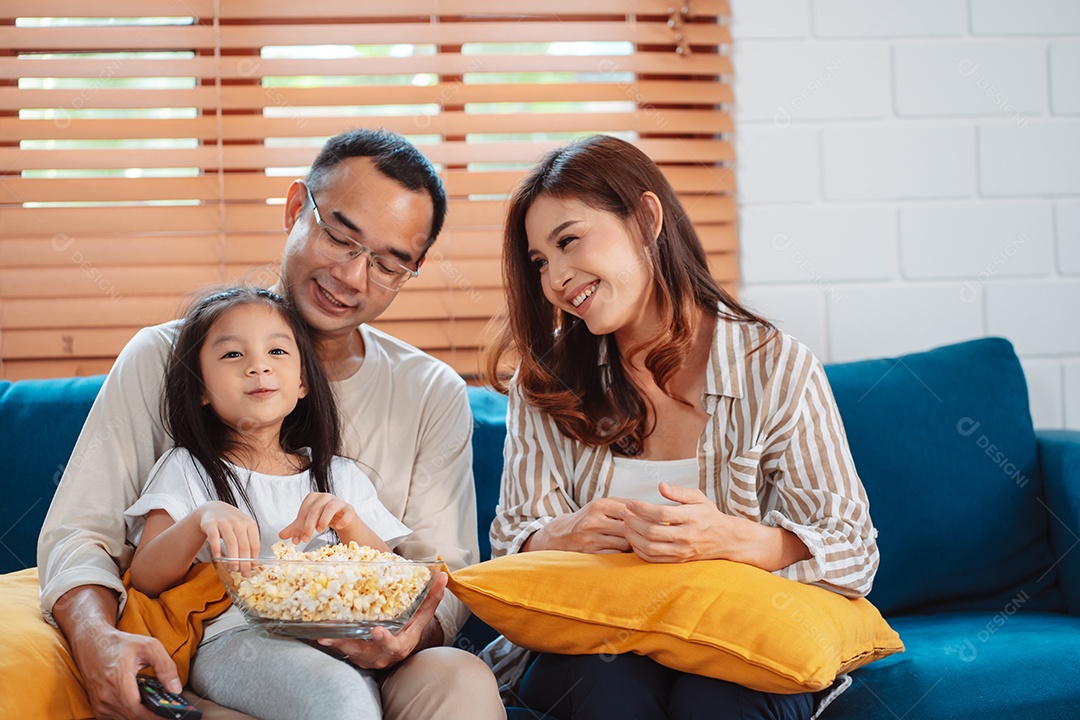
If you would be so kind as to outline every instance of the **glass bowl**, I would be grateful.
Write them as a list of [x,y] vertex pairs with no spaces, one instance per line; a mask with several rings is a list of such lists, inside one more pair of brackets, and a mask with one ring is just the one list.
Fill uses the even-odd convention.
[[[372,628],[383,627],[395,634],[406,624],[424,600],[437,573],[444,568],[443,563],[434,561],[390,561],[308,560],[221,558],[214,561],[214,566],[233,603],[241,612],[249,624],[276,635],[305,639],[334,638],[370,639]],[[243,572],[231,568],[245,568]]]

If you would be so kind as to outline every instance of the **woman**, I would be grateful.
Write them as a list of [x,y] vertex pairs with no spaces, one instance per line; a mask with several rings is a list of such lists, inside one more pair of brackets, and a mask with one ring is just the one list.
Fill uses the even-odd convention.
[[[494,381],[509,397],[506,463],[492,541],[494,555],[547,549],[595,553],[633,552],[651,563],[718,558],[743,562],[800,582],[815,583],[852,598],[868,593],[879,561],[867,499],[851,458],[844,430],[822,366],[804,346],[740,305],[710,275],[704,250],[677,196],[656,165],[634,146],[613,137],[596,136],[549,153],[524,180],[511,200],[504,240],[504,269],[509,318],[488,362],[492,379],[512,356],[518,368],[510,382]],[[519,696],[531,707],[565,720],[592,718],[810,718],[814,712],[812,695],[774,695],[668,669],[640,655],[611,657],[539,655],[524,676]]]

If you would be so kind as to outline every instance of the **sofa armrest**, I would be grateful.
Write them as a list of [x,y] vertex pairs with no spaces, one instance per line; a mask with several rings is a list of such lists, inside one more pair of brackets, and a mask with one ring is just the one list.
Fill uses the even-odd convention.
[[1070,614],[1080,615],[1080,431],[1052,430],[1044,430],[1036,432],[1040,467],[1046,493],[1047,508],[1049,512],[1051,546],[1056,557],[1060,583]]

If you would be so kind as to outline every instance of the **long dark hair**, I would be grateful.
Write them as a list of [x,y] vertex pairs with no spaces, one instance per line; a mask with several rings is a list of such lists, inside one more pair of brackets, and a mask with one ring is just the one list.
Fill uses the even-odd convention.
[[[574,200],[619,217],[634,237],[650,241],[654,219],[641,197],[647,190],[656,194],[662,207],[663,223],[655,242],[642,242],[652,273],[653,290],[663,331],[642,346],[621,349],[628,355],[645,352],[645,363],[659,388],[674,399],[686,402],[669,391],[668,384],[690,356],[698,314],[760,324],[771,329],[771,324],[739,304],[710,274],[704,248],[673,188],[653,161],[631,143],[600,134],[549,152],[518,185],[511,199],[504,231],[503,274],[509,312],[486,359],[487,381],[504,393],[509,383],[502,371],[508,358],[516,355],[518,384],[526,402],[551,416],[563,434],[592,446],[612,445],[617,452],[631,456],[640,454],[649,431],[646,401],[623,370],[619,347],[606,336],[592,335],[583,321],[552,306],[544,296],[540,276],[529,256],[525,219],[530,208],[540,196]],[[606,351],[608,378],[602,380],[603,369],[595,360]]]
[[162,408],[163,421],[176,446],[186,449],[205,469],[207,490],[218,499],[239,507],[238,499],[250,506],[243,484],[225,458],[240,445],[233,431],[222,422],[210,405],[201,404],[206,389],[198,355],[214,323],[230,309],[249,304],[262,304],[274,309],[287,323],[295,338],[307,393],[283,422],[280,433],[280,444],[285,452],[298,456],[304,447],[310,448],[309,468],[313,491],[332,493],[331,461],[338,451],[340,435],[339,420],[332,391],[304,321],[298,311],[280,295],[264,289],[242,286],[234,286],[212,292],[194,303],[183,320],[166,368]]

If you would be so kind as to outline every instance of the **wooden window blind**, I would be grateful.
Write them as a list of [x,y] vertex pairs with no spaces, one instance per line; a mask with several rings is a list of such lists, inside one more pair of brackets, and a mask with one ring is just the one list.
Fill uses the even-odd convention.
[[332,0],[302,5],[282,0],[101,0],[4,0],[0,12],[0,374],[9,379],[103,373],[138,328],[177,316],[189,293],[209,284],[241,280],[270,284],[283,243],[282,202],[290,179],[301,176],[326,137],[352,127],[384,127],[406,135],[440,168],[449,198],[448,223],[417,280],[409,283],[375,325],[442,358],[466,376],[475,373],[482,330],[501,305],[500,232],[508,190],[544,151],[580,136],[602,131],[633,141],[658,162],[675,186],[707,246],[715,275],[731,289],[737,281],[734,185],[732,173],[728,7],[726,0],[671,3],[666,0],[505,0],[495,12],[485,0],[400,0],[382,5]]

